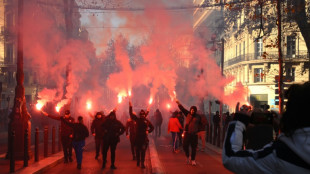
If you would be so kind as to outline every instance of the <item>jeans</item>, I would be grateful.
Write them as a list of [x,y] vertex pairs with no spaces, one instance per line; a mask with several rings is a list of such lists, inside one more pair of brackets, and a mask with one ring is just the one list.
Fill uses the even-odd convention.
[[82,158],[83,158],[82,154],[83,152],[83,148],[85,145],[85,140],[81,141],[73,141],[72,144],[75,151],[76,156],[77,164],[81,164],[82,162]]

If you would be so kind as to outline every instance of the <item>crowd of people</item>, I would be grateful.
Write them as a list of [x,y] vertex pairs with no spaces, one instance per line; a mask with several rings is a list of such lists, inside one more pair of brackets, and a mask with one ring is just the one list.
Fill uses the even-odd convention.
[[[267,105],[254,109],[245,105],[239,106],[239,102],[234,113],[225,112],[222,119],[218,111],[217,111],[212,120],[214,128],[214,137],[213,142],[217,141],[220,134],[220,126],[226,134],[224,139],[222,155],[223,165],[229,170],[236,173],[310,173],[310,153],[309,149],[310,139],[310,118],[306,111],[308,105],[307,100],[310,96],[310,82],[298,85],[292,85],[286,93],[287,102],[286,108],[280,120],[277,113],[270,111]],[[95,159],[98,159],[101,148],[103,160],[102,169],[106,167],[107,159],[107,153],[110,148],[111,156],[111,169],[116,169],[115,162],[115,152],[117,145],[120,141],[120,137],[125,131],[131,146],[132,159],[136,161],[138,167],[145,168],[145,157],[149,142],[148,135],[155,129],[155,137],[161,137],[161,126],[164,119],[160,111],[157,109],[154,114],[152,119],[153,123],[148,119],[149,109],[141,110],[137,115],[133,110],[132,102],[129,102],[129,118],[124,126],[116,117],[116,109],[112,110],[106,117],[103,112],[97,112],[91,126],[91,132],[95,139],[95,144],[96,148]],[[167,127],[168,132],[171,133],[171,144],[173,153],[179,153],[182,146],[185,153],[186,159],[186,163],[196,166],[196,156],[197,150],[204,151],[206,146],[206,137],[208,133],[210,124],[206,116],[195,106],[191,106],[188,111],[176,98],[176,103],[179,109],[171,113]],[[54,116],[42,111],[45,116],[61,121],[61,137],[64,154],[64,163],[72,162],[72,144],[75,151],[77,162],[77,168],[81,170],[83,146],[85,146],[85,139],[89,134],[87,129],[83,122],[83,117],[79,116],[77,124],[70,115],[70,111],[66,110],[64,116]],[[200,148],[197,146],[200,139],[202,143]]]

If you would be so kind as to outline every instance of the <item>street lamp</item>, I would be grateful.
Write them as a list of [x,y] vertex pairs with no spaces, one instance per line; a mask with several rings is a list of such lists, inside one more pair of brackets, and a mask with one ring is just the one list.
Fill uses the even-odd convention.
[[[15,93],[14,104],[12,111],[10,114],[10,119],[8,131],[9,142],[8,143],[9,145],[11,140],[10,137],[13,131],[15,131],[15,137],[14,144],[9,148],[13,148],[16,161],[17,160],[23,160],[25,155],[29,156],[31,152],[30,149],[30,145],[31,125],[29,119],[30,119],[30,115],[27,110],[26,104],[25,93],[25,89],[23,85],[24,80],[23,63],[23,6],[23,0],[18,0],[18,32],[17,36],[18,42],[17,49],[17,67],[16,78],[17,84],[15,89]],[[25,145],[25,133],[26,129],[28,132],[28,150],[24,149]],[[9,151],[6,156],[9,156]],[[29,154],[25,154],[26,151]]]

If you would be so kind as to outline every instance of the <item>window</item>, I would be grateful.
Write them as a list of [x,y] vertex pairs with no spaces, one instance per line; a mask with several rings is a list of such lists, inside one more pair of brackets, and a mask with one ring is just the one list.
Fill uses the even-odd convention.
[[8,64],[13,63],[13,44],[7,44],[6,47],[6,62],[4,62]]
[[286,81],[290,82],[291,80],[291,82],[295,81],[295,67],[289,67],[291,68],[287,68],[286,75]]
[[255,55],[255,59],[260,59],[263,54],[263,42],[262,38],[260,38],[256,40],[256,44]]
[[264,82],[265,76],[264,71],[263,73],[263,68],[255,68],[254,71],[254,83],[263,82]]
[[296,50],[296,37],[294,36],[287,36],[287,54],[286,54],[288,58],[295,58]]

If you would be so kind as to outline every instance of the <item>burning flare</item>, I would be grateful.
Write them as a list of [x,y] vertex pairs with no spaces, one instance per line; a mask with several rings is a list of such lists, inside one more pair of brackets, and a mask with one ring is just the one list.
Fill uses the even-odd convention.
[[122,101],[122,96],[120,95],[118,95],[118,103],[120,104]]
[[153,101],[153,100],[152,96],[149,101],[149,105],[151,105]]
[[91,101],[87,101],[86,106],[87,110],[90,110],[92,108],[92,104]]
[[61,108],[60,106],[56,106],[55,109],[58,113],[59,112]]
[[167,107],[168,111],[171,107],[171,106],[168,102]]
[[41,110],[44,105],[42,104],[44,103],[38,102],[36,105],[36,109],[39,110]]

